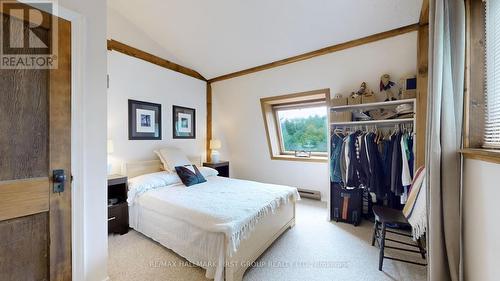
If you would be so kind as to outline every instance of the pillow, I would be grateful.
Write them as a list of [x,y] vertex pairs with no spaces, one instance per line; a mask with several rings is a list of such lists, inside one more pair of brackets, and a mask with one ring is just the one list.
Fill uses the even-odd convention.
[[216,176],[220,173],[217,170],[209,167],[200,167],[199,170],[202,175],[206,178],[212,176]]
[[163,148],[158,151],[158,153],[159,157],[163,164],[165,170],[172,172],[172,173],[175,172],[175,167],[180,166],[192,165],[191,164],[191,163],[184,153],[180,150],[176,148]]
[[167,169],[165,167],[165,161],[158,150],[154,150],[153,152],[155,153],[161,162],[162,163],[161,168],[162,170],[167,171]]
[[128,184],[128,202],[131,206],[139,196],[149,190],[180,183],[181,181],[177,174],[163,171],[161,172],[152,173],[139,176],[129,179]]
[[206,180],[195,165],[186,165],[184,166],[179,166],[175,167],[175,169],[182,182],[188,187],[197,184],[201,183],[206,182]]

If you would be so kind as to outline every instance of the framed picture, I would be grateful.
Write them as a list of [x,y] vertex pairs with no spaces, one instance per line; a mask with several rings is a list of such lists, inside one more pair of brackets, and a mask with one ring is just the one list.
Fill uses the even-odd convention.
[[178,106],[173,105],[173,139],[196,139],[196,128],[195,109]]
[[161,140],[161,104],[157,104],[153,103],[134,100],[128,100],[128,113],[129,135],[129,140]]

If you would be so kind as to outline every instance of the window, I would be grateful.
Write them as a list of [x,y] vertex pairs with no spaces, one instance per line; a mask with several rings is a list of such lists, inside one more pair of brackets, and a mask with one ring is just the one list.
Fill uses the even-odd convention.
[[[328,118],[327,101],[329,101],[329,89],[322,89],[308,92],[265,98],[261,99],[261,103],[266,133],[271,159],[276,160],[289,160],[312,161],[326,162],[328,149]],[[303,152],[305,150],[307,156],[310,152],[310,157],[297,157],[295,152]]]
[[468,0],[466,33],[467,46],[466,51],[466,69],[464,135],[464,149],[461,151],[465,157],[496,163],[500,163],[500,4],[498,0]]
[[290,107],[284,106],[285,107],[275,106],[276,118],[279,129],[280,148],[282,154],[293,154],[297,151],[308,151],[319,155],[327,153],[327,110],[324,101],[322,105],[314,104],[304,104]]
[[486,3],[486,92],[485,120],[484,137],[484,142],[483,146],[487,148],[500,148],[500,1],[494,1],[488,0]]

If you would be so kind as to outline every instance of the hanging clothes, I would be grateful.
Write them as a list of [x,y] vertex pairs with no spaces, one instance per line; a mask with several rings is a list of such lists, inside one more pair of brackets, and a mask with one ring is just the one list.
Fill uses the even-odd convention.
[[409,160],[408,158],[410,173],[412,180],[414,177],[414,164],[415,158],[414,160],[413,142],[414,144],[413,134],[411,131],[408,136],[407,143],[408,141],[407,146],[409,150]]
[[349,134],[347,141],[347,176],[346,187],[359,187],[361,183],[359,177],[359,170],[361,166],[359,159],[359,149],[360,147],[358,143],[358,138],[359,132]]
[[366,153],[368,161],[368,170],[369,174],[367,182],[367,186],[372,193],[379,194],[384,193],[384,175],[383,166],[380,155],[378,145],[376,141],[377,137],[375,133],[370,132],[365,135],[365,145]]
[[367,192],[371,193],[373,202],[379,201],[392,208],[401,209],[401,204],[406,202],[413,175],[412,170],[414,158],[413,153],[413,137],[411,132],[397,129],[389,135],[371,131],[363,131],[359,130],[348,133],[333,132],[331,136],[331,155],[332,162],[330,167],[331,181],[348,189],[357,188],[366,188]]
[[403,192],[402,177],[402,162],[401,143],[402,133],[398,131],[390,137],[393,145],[392,151],[391,180],[391,190],[396,196],[400,196]]
[[348,140],[348,137],[344,137],[344,139],[341,148],[341,154],[339,160],[340,170],[341,172],[342,182],[344,186],[347,182],[347,169],[348,165],[347,154],[348,145],[346,145]]
[[331,174],[331,182],[338,183],[342,183],[343,181],[342,177],[341,164],[341,157],[342,147],[344,140],[344,136],[339,133],[333,133],[331,137],[331,160],[332,158],[330,170]]
[[393,140],[391,138],[383,140],[382,154],[381,157],[384,177],[382,183],[382,188],[377,192],[377,196],[379,199],[383,199],[387,198],[387,194],[390,193],[391,188],[392,168],[392,158],[393,144]]
[[410,153],[409,152],[407,138],[407,134],[403,134],[400,142],[400,146],[402,159],[402,173],[401,177],[403,186],[410,186],[412,182],[412,178],[410,173],[409,162]]

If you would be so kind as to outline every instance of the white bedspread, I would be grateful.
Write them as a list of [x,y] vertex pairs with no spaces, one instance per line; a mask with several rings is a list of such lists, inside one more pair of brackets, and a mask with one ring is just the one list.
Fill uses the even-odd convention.
[[[267,214],[276,210],[282,204],[298,200],[300,197],[296,188],[221,177],[212,176],[207,178],[207,182],[189,187],[179,184],[156,188],[148,191],[141,196],[141,206],[162,214],[182,220],[207,231],[224,233],[228,239],[227,255],[231,256],[237,251],[240,241],[248,237],[260,219]],[[131,199],[132,205],[136,199]]]

